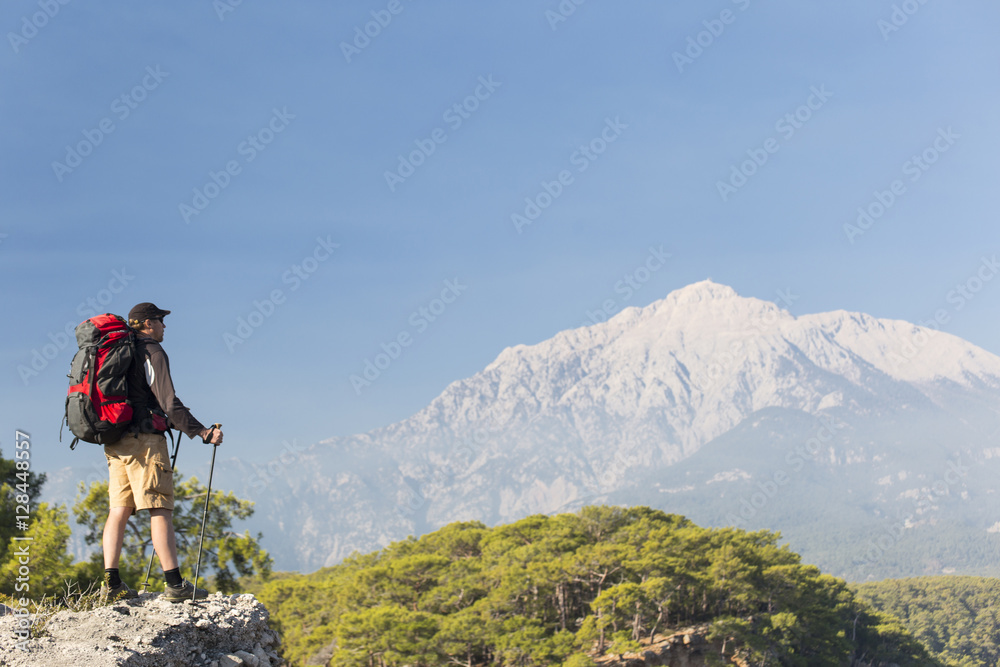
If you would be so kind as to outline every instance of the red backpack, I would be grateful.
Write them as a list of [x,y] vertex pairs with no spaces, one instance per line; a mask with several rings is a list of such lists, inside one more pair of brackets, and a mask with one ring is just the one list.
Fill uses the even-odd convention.
[[135,354],[135,334],[124,319],[116,315],[108,313],[90,318],[77,326],[76,335],[79,348],[72,361],[69,375],[70,381],[65,409],[65,422],[75,437],[71,449],[80,440],[97,444],[106,444],[119,440],[132,421],[133,409],[128,400],[127,375]]

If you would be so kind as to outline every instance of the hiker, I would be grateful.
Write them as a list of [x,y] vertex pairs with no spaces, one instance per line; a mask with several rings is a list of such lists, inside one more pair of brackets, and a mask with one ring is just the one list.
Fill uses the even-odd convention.
[[104,445],[109,467],[110,512],[103,533],[105,575],[102,594],[110,599],[136,597],[137,593],[119,578],[118,564],[129,517],[139,510],[149,510],[153,546],[164,572],[165,584],[164,597],[172,602],[207,597],[208,592],[183,579],[180,574],[172,516],[174,504],[172,467],[164,433],[170,426],[193,438],[199,435],[207,444],[218,445],[224,440],[221,428],[207,428],[197,420],[175,395],[167,356],[161,346],[165,327],[163,318],[171,312],[146,302],[135,306],[129,313],[128,324],[135,332],[135,359],[128,371],[128,396],[133,408],[133,418],[126,432],[118,441]]

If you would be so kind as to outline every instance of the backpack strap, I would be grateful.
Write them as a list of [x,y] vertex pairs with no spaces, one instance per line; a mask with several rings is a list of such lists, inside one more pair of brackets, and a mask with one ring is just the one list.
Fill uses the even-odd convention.
[[[68,418],[65,414],[64,417],[60,424],[59,435],[59,442],[61,442],[63,428],[68,422]],[[75,450],[76,445],[80,440],[79,436],[74,438],[70,445],[70,450]]]
[[179,449],[183,434],[178,430],[177,435],[176,442],[175,442],[173,429],[168,428],[166,432],[170,438],[173,451],[171,461],[172,471],[176,473],[176,460],[178,455]]

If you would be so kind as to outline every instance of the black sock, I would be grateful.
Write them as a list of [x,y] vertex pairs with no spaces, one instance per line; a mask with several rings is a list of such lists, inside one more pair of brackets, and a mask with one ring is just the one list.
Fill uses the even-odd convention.
[[108,588],[115,588],[121,584],[120,574],[118,568],[105,568],[105,582]]
[[182,584],[183,580],[180,574],[179,568],[175,568],[168,571],[164,571],[165,580],[167,584],[176,587],[180,586]]

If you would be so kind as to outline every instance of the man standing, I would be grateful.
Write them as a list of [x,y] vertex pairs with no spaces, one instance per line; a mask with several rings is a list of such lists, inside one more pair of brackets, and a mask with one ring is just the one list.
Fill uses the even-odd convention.
[[[224,440],[221,429],[202,425],[176,396],[170,374],[168,357],[161,347],[165,327],[163,318],[171,312],[147,302],[136,305],[129,313],[129,324],[136,332],[136,355],[128,374],[128,395],[133,408],[133,419],[128,431],[119,441],[104,446],[109,468],[110,511],[103,533],[105,578],[101,593],[109,598],[134,598],[137,593],[119,578],[118,564],[129,517],[139,510],[149,510],[153,546],[164,571],[166,599],[176,602],[192,598],[196,588],[180,576],[172,513],[174,502],[172,469],[164,432],[171,426],[192,438],[199,435],[207,444],[218,445]],[[198,588],[196,598],[207,598],[207,590]]]

